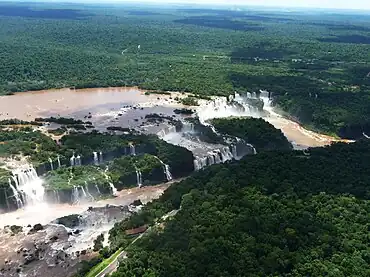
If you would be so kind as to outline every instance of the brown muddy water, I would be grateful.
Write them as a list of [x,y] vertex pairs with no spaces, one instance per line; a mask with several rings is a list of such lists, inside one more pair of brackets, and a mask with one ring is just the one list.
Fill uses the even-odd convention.
[[[97,130],[105,131],[107,126],[115,126],[135,128],[147,133],[146,129],[139,126],[144,122],[145,115],[152,113],[162,114],[179,117],[172,112],[176,108],[182,108],[183,106],[173,99],[176,97],[186,97],[186,94],[182,94],[177,92],[171,92],[171,96],[155,94],[145,95],[145,91],[141,90],[136,87],[120,87],[116,88],[69,89],[57,89],[16,93],[10,96],[0,96],[0,120],[14,118],[31,121],[38,117],[60,116],[91,121]],[[297,123],[281,116],[275,112],[273,108],[270,108],[266,111],[270,114],[264,118],[277,128],[282,130],[286,137],[293,143],[296,148],[302,148],[322,146],[326,145],[338,140],[332,137],[310,131],[305,129]],[[201,105],[197,110],[203,110]]]

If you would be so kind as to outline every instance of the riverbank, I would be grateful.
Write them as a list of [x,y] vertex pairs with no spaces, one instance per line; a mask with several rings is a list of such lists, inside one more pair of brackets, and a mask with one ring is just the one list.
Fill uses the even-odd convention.
[[158,185],[139,188],[136,187],[119,191],[114,198],[108,198],[94,202],[88,203],[83,203],[75,205],[63,204],[48,204],[44,203],[39,205],[31,206],[21,209],[19,209],[13,212],[0,214],[0,228],[4,228],[4,226],[10,225],[24,226],[37,224],[39,223],[43,225],[49,223],[57,218],[72,214],[80,214],[85,211],[90,207],[103,207],[107,205],[127,205],[136,200],[140,200],[144,204],[149,202],[154,199],[158,198],[170,185],[180,180],[175,180],[170,182]]
[[[16,118],[24,120],[32,120],[37,117],[62,116],[91,121],[98,130],[104,130],[109,126],[124,126],[130,128],[134,128],[141,129],[142,120],[146,114],[152,113],[163,114],[174,117],[178,116],[172,110],[176,108],[189,108],[178,100],[188,97],[189,93],[172,92],[161,94],[146,93],[137,87],[118,87],[116,88],[63,89],[22,92],[9,96],[1,96],[0,107],[0,120]],[[253,116],[262,117],[277,128],[281,129],[288,139],[299,148],[324,146],[337,141],[351,142],[352,141],[342,140],[306,129],[298,123],[283,116],[275,111],[273,107],[269,106],[265,103],[267,116],[250,114]],[[200,106],[190,107],[200,112],[204,110],[204,106],[211,101],[205,100],[198,100]],[[18,109],[18,107],[23,105],[24,109]],[[219,99],[219,97],[210,97],[213,99]],[[224,114],[218,113],[217,117]],[[233,115],[238,115],[237,111]]]

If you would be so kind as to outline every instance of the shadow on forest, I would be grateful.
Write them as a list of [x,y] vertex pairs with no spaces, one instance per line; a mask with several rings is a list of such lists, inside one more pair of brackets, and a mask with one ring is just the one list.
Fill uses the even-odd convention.
[[344,35],[340,36],[324,38],[320,38],[318,39],[320,42],[324,42],[343,43],[364,44],[370,44],[370,37],[359,35]]
[[296,21],[292,18],[288,18],[274,17],[274,14],[269,14],[273,16],[256,15],[252,15],[245,13],[247,12],[239,11],[224,10],[204,9],[180,9],[177,11],[184,12],[191,14],[212,14],[220,16],[228,17],[232,17],[235,18],[235,17],[252,20],[256,21],[269,22],[284,22]]
[[279,59],[283,58],[288,55],[293,54],[294,54],[294,52],[284,49],[276,49],[266,48],[273,45],[272,44],[268,42],[264,43],[260,43],[260,45],[242,48],[235,49],[231,54],[231,61],[234,62],[244,62],[252,59],[256,57],[262,58],[265,59]]
[[224,17],[212,16],[193,16],[195,17],[190,17],[182,19],[174,20],[175,23],[179,23],[186,24],[202,26],[207,27],[236,30],[245,31],[260,31],[264,29],[263,27],[257,25],[257,24],[240,21],[237,21],[229,19]]

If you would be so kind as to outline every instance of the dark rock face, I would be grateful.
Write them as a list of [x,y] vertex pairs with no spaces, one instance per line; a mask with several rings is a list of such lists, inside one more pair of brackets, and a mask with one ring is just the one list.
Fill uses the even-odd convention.
[[72,229],[78,226],[80,222],[80,215],[76,214],[72,214],[67,216],[66,216],[56,219],[55,222],[56,224],[60,224]]
[[44,227],[40,224],[35,224],[31,230],[29,232],[30,234],[37,233],[35,232],[40,231],[44,229]]

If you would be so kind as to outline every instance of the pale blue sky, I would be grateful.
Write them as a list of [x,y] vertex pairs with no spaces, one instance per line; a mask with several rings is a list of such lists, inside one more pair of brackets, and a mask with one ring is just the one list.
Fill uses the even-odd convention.
[[[127,2],[134,3],[180,3],[184,4],[189,3],[199,4],[216,5],[247,5],[269,6],[280,7],[298,7],[321,8],[348,9],[370,10],[370,0],[32,0],[38,2],[64,2],[93,3],[123,3]],[[25,0],[18,0],[21,1],[27,1]]]
[[[210,4],[224,4],[231,5],[229,4],[244,5],[274,6],[302,7],[325,8],[355,9],[363,9],[370,10],[370,0],[143,0],[143,2],[168,2],[185,3]],[[126,0],[114,0],[117,2],[123,2]]]

